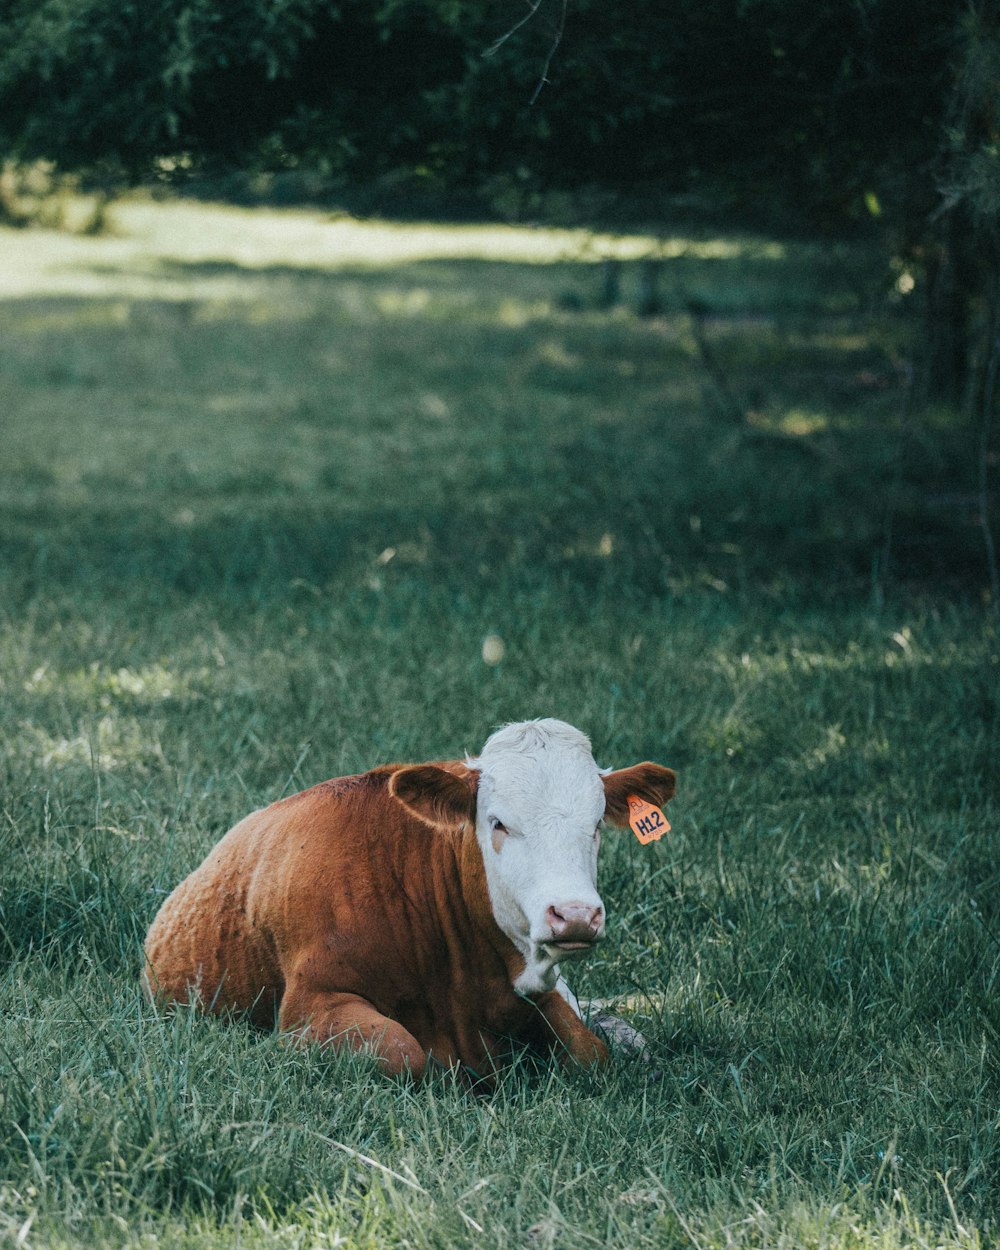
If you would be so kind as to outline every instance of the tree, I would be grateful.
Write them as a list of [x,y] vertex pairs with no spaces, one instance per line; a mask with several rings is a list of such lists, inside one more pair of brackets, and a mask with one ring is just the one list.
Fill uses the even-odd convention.
[[626,187],[664,179],[676,188],[696,178],[723,180],[744,191],[757,184],[836,209],[851,207],[871,174],[934,139],[945,77],[942,55],[953,21],[953,0],[821,0],[804,10],[798,0],[636,1],[627,14],[601,0],[569,0],[550,84],[530,103],[564,12],[563,0],[544,0],[534,18],[485,57],[516,13],[508,0],[485,6],[462,5],[453,0],[339,0],[161,0],[154,5],[108,0],[14,0],[0,21],[0,150],[23,159],[46,157],[74,167],[109,158],[139,177],[155,159],[178,154],[268,162],[321,161],[349,176],[370,176],[405,164],[441,169],[452,184],[526,167],[545,185],[578,185],[582,179]]

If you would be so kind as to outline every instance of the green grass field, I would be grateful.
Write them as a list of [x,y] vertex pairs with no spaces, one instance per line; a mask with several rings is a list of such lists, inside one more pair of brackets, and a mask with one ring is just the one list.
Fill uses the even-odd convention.
[[[988,1246],[1000,1244],[1000,874],[997,855],[998,643],[974,510],[974,437],[945,413],[912,412],[900,367],[915,334],[906,309],[881,303],[864,249],[747,237],[598,238],[556,232],[417,228],[136,201],[116,208],[109,236],[0,231],[0,1244],[18,1246],[655,1248]],[[617,998],[651,1043],[653,1068],[622,1062],[602,1076],[514,1068],[491,1100],[474,1100],[444,1079],[418,1089],[380,1079],[362,1060],[321,1055],[184,1013],[158,1018],[138,994],[141,937],[160,900],[239,816],[311,782],[394,759],[427,759],[475,750],[498,723],[538,715],[561,716],[589,732],[601,764],[657,758],[680,773],[669,838],[645,849],[627,832],[605,836],[600,883],[611,916],[606,946],[572,978],[581,995]],[[637,257],[662,254],[662,316],[636,316]],[[623,258],[623,302],[600,309],[601,258]],[[705,306],[702,330],[723,379],[707,368],[685,304]],[[501,663],[483,661],[487,635],[504,640]]]

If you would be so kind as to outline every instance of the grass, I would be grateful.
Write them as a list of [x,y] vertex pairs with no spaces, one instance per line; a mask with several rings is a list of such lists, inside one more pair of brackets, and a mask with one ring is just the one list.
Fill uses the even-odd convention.
[[[0,1244],[151,1246],[898,1247],[995,1245],[1000,1154],[1000,879],[997,868],[998,639],[979,592],[988,580],[969,513],[972,434],[939,412],[909,418],[895,359],[913,349],[906,309],[874,319],[864,251],[751,238],[671,240],[664,261],[661,317],[636,317],[632,260],[653,242],[518,232],[401,231],[288,214],[140,204],[119,208],[111,237],[0,233],[8,290],[0,305],[0,849]],[[393,759],[425,759],[476,749],[496,723],[532,715],[559,715],[589,731],[602,763],[658,758],[680,771],[671,837],[646,849],[625,833],[605,839],[600,882],[613,918],[606,947],[574,979],[584,996],[618,997],[651,1043],[653,1070],[620,1063],[601,1077],[514,1068],[491,1100],[475,1102],[444,1080],[419,1089],[382,1080],[360,1061],[303,1051],[184,1013],[161,1019],[143,1004],[136,985],[141,937],[160,900],[233,821],[255,806],[323,778]],[[728,420],[683,308],[695,296],[710,310],[703,326],[748,419]],[[601,255],[624,257],[624,303],[598,309]],[[486,635],[504,639],[502,663],[483,662]]]

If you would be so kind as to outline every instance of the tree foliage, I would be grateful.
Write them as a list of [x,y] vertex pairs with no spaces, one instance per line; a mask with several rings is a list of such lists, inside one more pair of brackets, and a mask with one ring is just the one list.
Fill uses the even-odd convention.
[[[744,195],[776,193],[833,211],[856,211],[865,191],[888,194],[888,182],[910,163],[925,167],[940,134],[955,36],[954,0],[737,0],[704,5],[700,0],[638,0],[626,9],[595,0],[542,0],[530,20],[509,0],[474,7],[448,0],[160,0],[13,0],[0,22],[0,151],[23,159],[45,157],[73,167],[109,159],[139,177],[161,158],[222,159],[273,167],[307,164],[352,179],[409,175],[437,180],[447,188],[477,186],[498,174],[533,179],[544,186],[615,185],[727,183]],[[531,103],[560,29],[545,87]]]

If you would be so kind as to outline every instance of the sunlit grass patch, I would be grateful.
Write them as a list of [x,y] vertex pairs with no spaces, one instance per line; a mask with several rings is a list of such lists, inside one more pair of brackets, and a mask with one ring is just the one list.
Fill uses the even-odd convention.
[[793,409],[771,419],[760,413],[751,411],[748,415],[748,423],[753,427],[763,429],[777,429],[782,433],[794,437],[805,437],[825,432],[831,423],[827,414],[818,412],[811,412]]
[[156,744],[150,742],[148,733],[135,718],[106,715],[71,737],[55,737],[37,726],[28,724],[20,726],[19,735],[25,748],[34,755],[43,769],[49,772],[67,765],[81,765],[103,769],[144,768],[148,760],[157,756]]
[[[114,292],[135,297],[215,297],[239,294],[236,271],[246,268],[248,278],[279,265],[328,271],[360,264],[381,267],[444,259],[479,259],[522,264],[549,264],[567,259],[632,258],[644,256],[659,249],[659,240],[646,236],[595,235],[587,231],[504,226],[468,226],[357,221],[316,212],[290,210],[266,212],[184,202],[157,204],[138,200],[118,202],[112,211],[113,233],[94,240],[46,230],[0,233],[0,253],[5,260],[1,295],[75,294],[93,297]],[[668,249],[672,255],[730,255],[735,244],[722,240],[717,245],[674,241]],[[167,264],[220,266],[220,272],[171,276]]]

